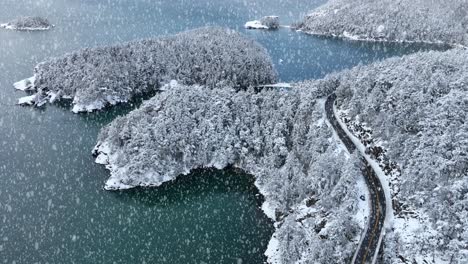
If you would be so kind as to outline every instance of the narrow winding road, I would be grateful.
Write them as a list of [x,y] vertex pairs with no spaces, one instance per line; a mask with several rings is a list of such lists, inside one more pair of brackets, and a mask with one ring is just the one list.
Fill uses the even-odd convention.
[[[384,233],[384,224],[386,212],[386,203],[385,194],[380,181],[376,173],[362,154],[360,157],[362,164],[361,170],[365,179],[370,195],[370,214],[367,219],[367,226],[362,234],[360,242],[351,263],[354,264],[376,263],[381,243]],[[334,106],[336,95],[332,94],[327,99],[325,105],[325,109],[327,117],[330,123],[340,139],[346,147],[350,154],[357,150],[357,148],[341,126],[336,117],[334,111]]]

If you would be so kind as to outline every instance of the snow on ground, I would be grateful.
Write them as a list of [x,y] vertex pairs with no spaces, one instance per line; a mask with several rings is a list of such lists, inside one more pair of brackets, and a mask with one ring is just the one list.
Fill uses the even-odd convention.
[[[106,168],[112,172],[113,170],[112,166],[110,164],[109,160],[113,158],[109,153],[111,153],[111,149],[110,148],[107,144],[103,143],[103,144],[98,145],[93,149],[92,154],[96,156],[95,162],[98,164],[105,165]],[[106,182],[104,188],[106,190],[121,190],[133,188],[133,187],[123,183],[118,179],[115,177],[111,176]]]
[[105,106],[105,104],[101,101],[96,101],[94,102],[86,105],[80,104],[75,104],[72,109],[73,114],[74,113],[87,112],[91,112],[95,110],[99,110],[104,108]]
[[245,23],[244,27],[247,29],[269,29],[268,27],[264,25],[258,20],[252,20],[254,21],[249,21]]
[[268,244],[267,249],[264,254],[268,258],[268,262],[271,264],[281,264],[281,260],[279,252],[279,241],[276,237],[274,233]]
[[49,101],[50,103],[54,103],[56,100],[60,99],[60,92],[56,93],[52,92],[49,92]]
[[34,104],[36,99],[36,95],[34,93],[34,95],[22,97],[19,99],[17,104],[20,105],[32,105]]
[[34,84],[36,77],[37,76],[33,76],[33,77],[28,78],[17,82],[13,84],[16,89],[24,91],[34,90]]
[[0,24],[0,28],[11,29],[9,30],[14,30],[14,28],[10,25],[6,23],[2,24]]
[[352,34],[346,31],[343,32],[343,37],[344,37],[351,40],[360,40],[359,36],[355,35]]
[[[421,241],[421,237],[425,237],[426,242],[427,241],[431,240],[431,237],[436,237],[438,232],[432,228],[428,216],[424,213],[420,213],[420,216],[416,218],[412,217],[404,218],[397,217],[394,221],[394,225],[395,233],[398,238],[399,250],[401,252],[409,251],[413,248],[416,241]],[[435,252],[420,252],[422,253],[413,257],[417,264],[445,264],[451,263],[449,257],[444,255],[442,252],[437,251]]]
[[123,183],[120,180],[110,177],[106,182],[104,189],[107,190],[121,190],[130,189],[134,187],[132,186],[130,186]]
[[278,83],[276,84],[262,85],[258,87],[273,88],[292,88],[292,85],[289,83]]
[[[359,197],[355,197],[358,201],[357,207],[358,206],[357,212],[355,216],[356,221],[363,230],[367,227],[367,219],[369,215],[370,202],[370,198],[369,191],[363,178],[364,177],[359,177],[356,182],[357,189],[358,191],[357,193]],[[360,199],[363,198],[365,199]]]

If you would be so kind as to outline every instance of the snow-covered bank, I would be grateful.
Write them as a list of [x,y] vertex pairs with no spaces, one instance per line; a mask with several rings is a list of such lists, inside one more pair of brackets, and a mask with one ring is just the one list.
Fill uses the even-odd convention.
[[344,0],[332,0],[314,10],[296,27],[306,33],[342,37],[356,40],[377,41],[440,43],[468,46],[468,35],[466,29],[467,21],[468,3],[463,0],[456,0],[447,2],[418,0],[407,0],[397,1],[389,0],[379,1],[357,0],[350,1]]
[[39,17],[21,17],[19,18],[14,20],[7,23],[1,24],[0,23],[0,28],[11,29],[9,30],[28,31],[39,31],[48,30],[54,26],[47,20],[47,19]]
[[264,29],[269,30],[278,29],[280,26],[279,17],[277,16],[266,16],[259,20],[248,21],[244,26],[247,29]]
[[196,86],[189,87],[179,86],[160,93],[126,116],[118,118],[101,131],[94,153],[97,157],[96,161],[105,164],[112,174],[106,184],[106,189],[119,189],[140,186],[156,186],[187,174],[195,168],[213,167],[221,169],[231,164],[254,176],[256,185],[266,201],[262,207],[267,215],[276,221],[276,230],[266,253],[271,263],[303,263],[314,261],[325,263],[346,263],[352,256],[360,231],[355,217],[359,207],[359,197],[364,194],[357,189],[356,180],[360,173],[357,161],[338,148],[338,142],[332,137],[332,131],[323,120],[323,105],[316,100],[329,93],[330,86],[318,86],[321,81],[294,84],[292,89],[235,90],[230,88],[212,89]]
[[15,83],[17,89],[37,91],[36,104],[46,101],[54,94],[56,99],[69,98],[73,100],[73,112],[91,111],[104,108],[106,106],[129,101],[134,97],[157,89],[172,80],[176,80],[183,84],[191,85],[196,84],[205,85],[211,88],[227,85],[234,87],[244,87],[275,83],[277,76],[270,58],[265,49],[254,41],[246,38],[235,31],[214,27],[208,27],[181,33],[173,36],[132,42],[114,46],[94,48],[88,48],[40,63],[36,67],[34,71],[34,77]]

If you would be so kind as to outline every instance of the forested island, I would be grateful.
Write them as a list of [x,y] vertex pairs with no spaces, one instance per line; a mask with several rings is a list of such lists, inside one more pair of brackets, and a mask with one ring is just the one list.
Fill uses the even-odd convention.
[[274,30],[279,28],[280,27],[279,18],[278,16],[265,16],[258,20],[249,21],[243,26],[247,29],[259,29]]
[[67,54],[61,57],[50,59],[37,65],[34,70],[34,77],[15,83],[17,89],[34,91],[36,94],[18,102],[42,106],[46,101],[54,102],[61,99],[72,99],[74,112],[83,112],[101,109],[108,105],[114,105],[121,102],[126,102],[137,96],[156,90],[173,80],[189,85],[198,84],[214,88],[221,86],[244,87],[255,85],[275,83],[277,76],[270,58],[264,48],[253,41],[232,30],[215,27],[208,27],[184,32],[173,36],[132,42],[108,47],[88,48]]
[[1,24],[0,25],[1,29],[2,28],[21,31],[32,31],[49,30],[49,29],[54,26],[46,19],[41,17],[21,17],[7,23]]
[[310,12],[296,27],[305,32],[313,34],[344,37],[359,40],[372,40],[406,42],[420,42],[439,43],[468,46],[468,2],[461,0],[445,1],[411,0],[386,0],[382,1],[366,0],[331,0],[322,6]]

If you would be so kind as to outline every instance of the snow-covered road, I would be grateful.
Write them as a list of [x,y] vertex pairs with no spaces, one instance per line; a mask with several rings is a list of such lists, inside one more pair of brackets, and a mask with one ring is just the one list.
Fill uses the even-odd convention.
[[[370,195],[370,214],[368,217],[368,223],[361,237],[359,245],[353,258],[352,263],[375,263],[377,258],[383,236],[385,232],[385,225],[387,217],[387,200],[385,192],[377,172],[373,165],[361,151],[362,170]],[[334,109],[334,104],[336,97],[334,93],[327,98],[325,105],[325,112],[330,123],[338,136],[351,154],[359,147],[348,134],[336,117]]]

